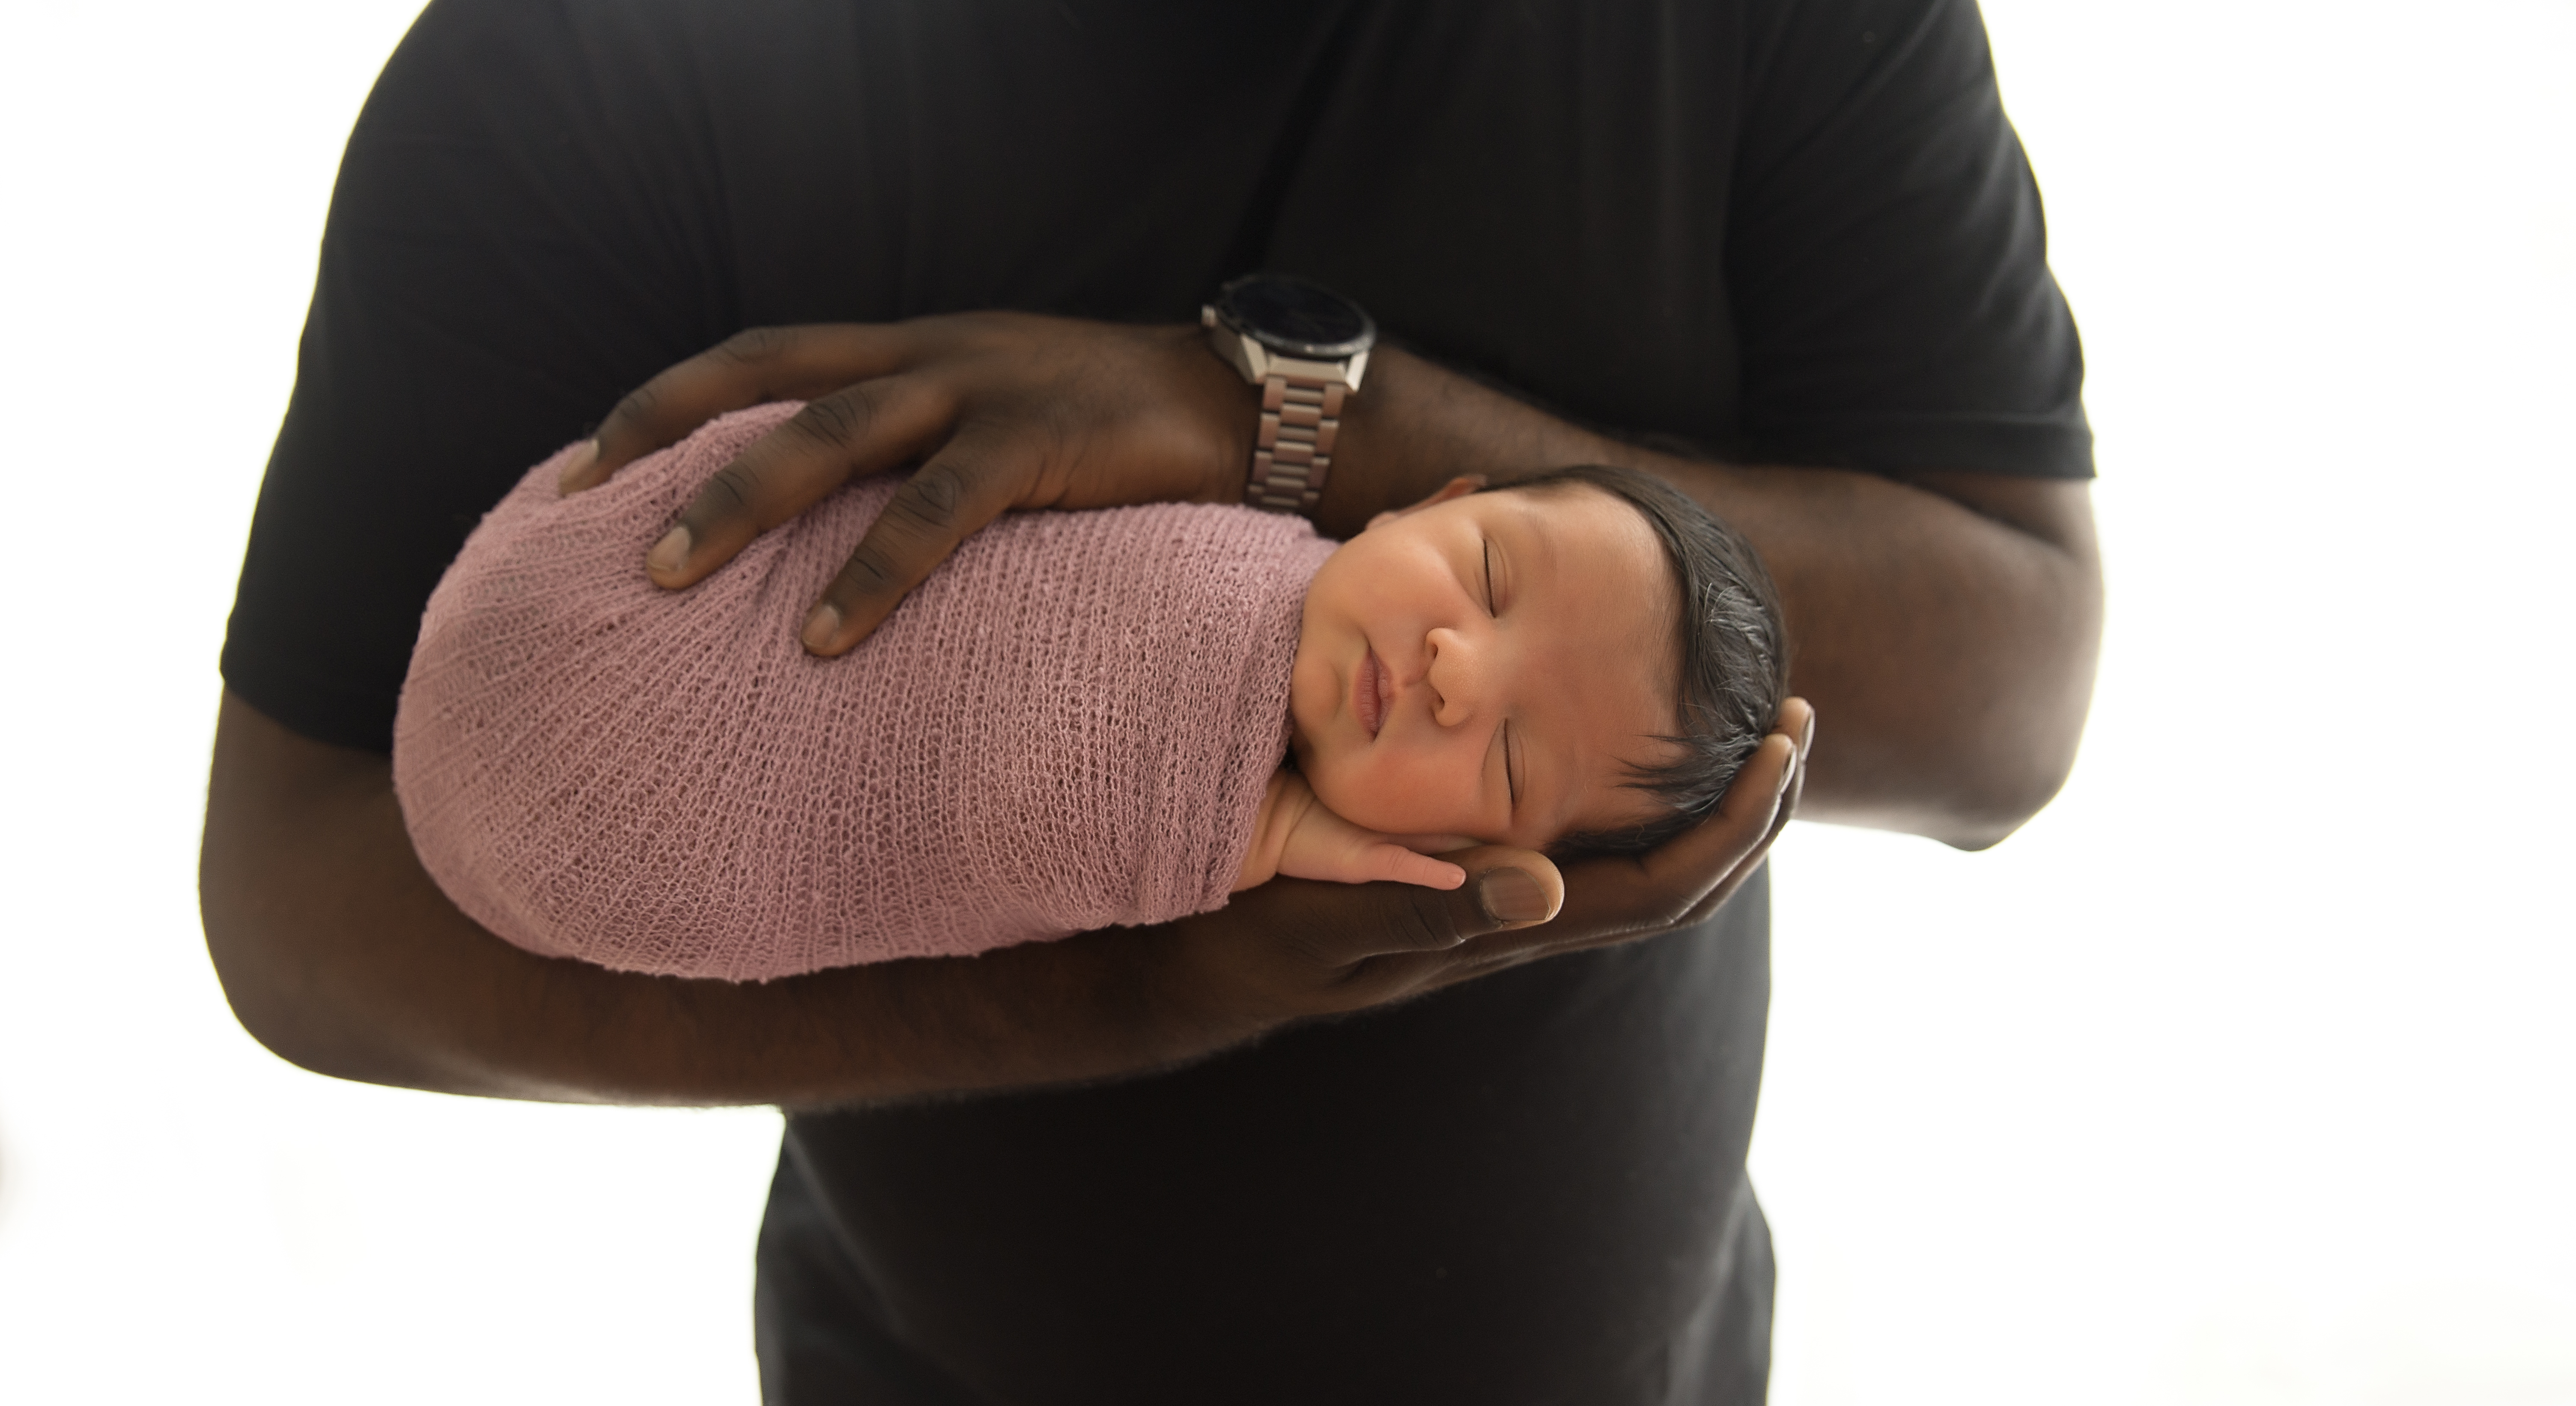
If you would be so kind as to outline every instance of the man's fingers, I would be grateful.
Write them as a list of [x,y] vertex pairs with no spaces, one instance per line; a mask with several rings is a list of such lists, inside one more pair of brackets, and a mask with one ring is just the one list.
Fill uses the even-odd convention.
[[1267,916],[1275,931],[1293,935],[1304,960],[1348,973],[1338,990],[1355,1007],[1467,981],[1551,955],[1624,942],[1704,918],[1756,868],[1794,809],[1814,722],[1806,702],[1792,699],[1709,820],[1651,855],[1586,860],[1564,875],[1542,854],[1492,846],[1442,855],[1467,871],[1468,883],[1450,892],[1406,886],[1348,886],[1285,880],[1246,893],[1237,902],[1281,904]]
[[967,434],[945,446],[899,488],[806,618],[800,638],[809,652],[824,657],[838,656],[865,639],[962,541],[1017,504],[1037,466],[1022,462],[1029,450],[1008,448],[994,438]]
[[816,397],[859,382],[894,374],[908,362],[915,338],[904,325],[830,324],[749,329],[660,373],[619,401],[602,421],[592,441],[595,451],[577,457],[565,470],[560,487],[567,494],[595,486],[635,459],[670,445],[719,415],[772,401]]
[[1769,850],[1796,814],[1808,773],[1814,730],[1814,713],[1804,699],[1792,698],[1785,702],[1776,735],[1786,734],[1796,738],[1793,766],[1766,833],[1755,848],[1739,860],[1732,871],[1700,899],[1685,918],[1689,924],[1702,921],[1731,896],[1767,856]]
[[1446,952],[1481,934],[1546,922],[1562,905],[1565,884],[1552,862],[1536,852],[1500,847],[1483,847],[1442,856],[1466,871],[1466,883],[1452,889],[1386,883],[1359,885],[1291,879],[1277,880],[1236,897],[1236,906],[1269,908],[1265,925],[1294,939],[1309,960],[1326,969],[1353,968],[1377,957]]
[[647,552],[645,566],[654,583],[673,590],[692,585],[729,560],[761,533],[791,519],[856,477],[892,468],[916,456],[925,441],[944,431],[952,409],[946,396],[923,377],[897,376],[863,383],[818,398],[745,450],[703,486],[666,535]]
[[1793,814],[1805,772],[1805,752],[1813,732],[1813,710],[1805,699],[1794,697],[1784,700],[1771,731],[1721,800],[1716,812],[1694,832],[1644,858],[1643,865],[1651,884],[1668,892],[1698,887],[1681,909],[1664,920],[1666,927],[1697,920],[1733,891],[1757,864]]
[[1642,864],[1650,879],[1666,886],[1689,884],[1695,875],[1703,885],[1724,874],[1768,834],[1798,773],[1799,731],[1807,712],[1804,700],[1792,699],[1782,706],[1782,724],[1764,738],[1706,821],[1675,841],[1643,857]]
[[1682,924],[1707,894],[1730,878],[1765,842],[1794,769],[1795,746],[1789,739],[1774,733],[1755,751],[1715,811],[1696,827],[1646,855],[1589,860],[1574,869],[1567,916],[1570,926],[1588,931],[1627,934],[1661,930]]
[[1524,852],[1508,862],[1472,862],[1460,856],[1450,857],[1471,875],[1470,889],[1489,931],[1530,928],[1547,922],[1560,915],[1565,897],[1564,877],[1554,864],[1536,853]]
[[1773,733],[1766,737],[1710,817],[1692,830],[1645,856],[1595,859],[1574,866],[1563,913],[1544,928],[1486,938],[1461,955],[1457,971],[1443,975],[1440,985],[1541,956],[1614,943],[1700,921],[1728,898],[1758,866],[1794,811],[1805,771],[1804,756],[1813,734],[1813,712],[1803,699],[1785,701]]
[[[1442,951],[1482,934],[1543,924],[1561,910],[1565,893],[1563,877],[1552,862],[1537,852],[1488,845],[1442,857],[1464,871],[1468,879],[1460,887],[1444,891],[1408,885],[1391,891],[1408,899],[1402,906],[1390,905],[1385,915],[1395,920],[1348,934],[1346,960],[1406,951]],[[1381,887],[1352,890],[1355,895],[1377,896],[1391,892]]]

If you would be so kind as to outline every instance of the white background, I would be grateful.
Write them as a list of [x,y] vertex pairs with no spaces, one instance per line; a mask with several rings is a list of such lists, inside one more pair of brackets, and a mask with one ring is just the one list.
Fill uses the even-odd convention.
[[[1753,1168],[1781,1245],[1777,1402],[2576,1403],[2576,926],[2567,918],[2570,632],[2563,618],[2576,284],[2576,9],[2565,1],[1998,3],[1988,6],[2005,92],[2048,194],[2055,263],[2086,331],[2113,613],[2086,755],[2058,805],[2001,849],[1970,857],[1918,840],[1802,826],[1780,847],[1773,1036]],[[285,400],[327,192],[349,121],[417,0],[61,6],[0,7],[0,420],[7,432],[0,590],[0,1401],[750,1401],[749,1252],[777,1127],[770,1115],[513,1107],[336,1084],[275,1062],[232,1025],[201,952],[191,880],[222,626],[259,472]]]

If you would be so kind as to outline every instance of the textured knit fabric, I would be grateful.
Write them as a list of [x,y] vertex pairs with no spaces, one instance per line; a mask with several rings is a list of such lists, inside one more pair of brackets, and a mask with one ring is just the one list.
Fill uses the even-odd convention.
[[862,646],[836,661],[808,657],[795,640],[801,618],[894,490],[893,480],[866,480],[760,539],[703,583],[677,593],[650,584],[641,557],[701,483],[795,407],[781,404],[729,416],[571,499],[554,487],[561,456],[538,467],[482,522],[430,600],[396,722],[395,781],[415,846],[432,875],[468,915],[521,947],[633,971],[751,981],[898,957],[959,955],[1106,926],[1157,922],[1224,905],[1250,839],[1261,796],[1284,753],[1289,679],[1305,585],[1332,547],[1298,519],[1233,507],[1177,505],[1012,516],[973,537]]

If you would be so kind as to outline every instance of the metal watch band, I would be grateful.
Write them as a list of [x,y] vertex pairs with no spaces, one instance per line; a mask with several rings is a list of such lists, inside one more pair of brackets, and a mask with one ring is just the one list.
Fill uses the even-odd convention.
[[1261,417],[1244,501],[1253,507],[1312,516],[1325,486],[1347,386],[1341,382],[1298,378],[1274,373],[1264,379]]

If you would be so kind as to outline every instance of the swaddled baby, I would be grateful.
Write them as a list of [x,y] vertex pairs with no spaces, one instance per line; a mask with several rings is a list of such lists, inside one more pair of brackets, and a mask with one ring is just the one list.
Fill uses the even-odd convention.
[[861,646],[837,660],[807,656],[795,638],[803,615],[894,489],[867,479],[759,539],[707,580],[677,593],[650,584],[640,558],[702,482],[797,407],[777,404],[725,417],[586,493],[559,496],[556,460],[536,467],[479,526],[431,598],[396,722],[395,783],[415,846],[432,876],[471,918],[523,948],[633,971],[744,980],[913,956],[945,956],[1203,911],[1272,876],[1456,886],[1464,872],[1432,855],[1486,841],[1560,851],[1645,848],[1707,813],[1769,727],[1786,682],[1779,610],[1752,550],[1681,494],[1642,474],[1581,468],[1486,491],[1463,479],[1336,547],[1297,519],[1232,506],[1174,505],[1009,516],[973,536]]

